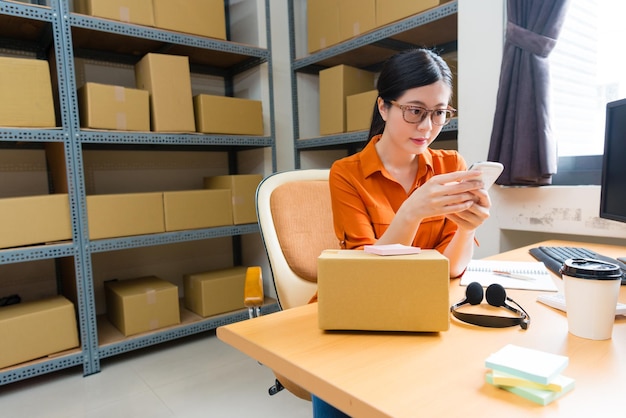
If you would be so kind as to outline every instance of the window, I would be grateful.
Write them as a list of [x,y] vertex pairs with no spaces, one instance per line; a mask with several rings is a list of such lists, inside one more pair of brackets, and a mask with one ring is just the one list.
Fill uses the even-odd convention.
[[621,0],[571,0],[565,21],[557,44],[550,56],[552,129],[558,143],[559,171],[553,179],[553,184],[599,184],[601,163],[601,156],[603,152],[605,108],[607,102],[626,97],[626,56],[624,44],[626,40],[626,3]]

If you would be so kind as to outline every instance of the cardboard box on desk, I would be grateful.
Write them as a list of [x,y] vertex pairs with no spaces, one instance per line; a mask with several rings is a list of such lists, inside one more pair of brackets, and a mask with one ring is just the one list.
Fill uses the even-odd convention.
[[6,248],[72,239],[72,229],[69,205],[69,199],[67,194],[53,194],[47,195],[7,198],[0,199],[0,248]]
[[334,134],[346,132],[347,126],[346,97],[355,94],[372,90],[375,86],[375,73],[363,70],[346,65],[339,65],[320,71],[319,76],[320,88],[319,92],[320,102],[320,135]]
[[133,131],[150,131],[149,93],[144,90],[124,88],[125,87],[88,82],[78,90],[78,97],[80,109],[81,126],[87,128]]
[[178,292],[177,286],[165,280],[152,276],[133,279],[105,282],[105,290],[108,320],[114,325],[126,336],[132,335],[153,330],[180,323],[180,316]]
[[188,57],[153,53],[148,53],[135,65],[136,88],[150,91],[151,130],[157,132],[195,132],[195,123],[189,63]]
[[165,221],[165,231],[171,231],[215,227],[219,226],[232,225],[233,221],[231,202],[231,194],[230,190],[224,189],[218,190],[206,190],[172,191],[163,193],[163,198]]
[[99,239],[165,232],[164,220],[163,195],[160,191],[149,193],[136,193],[92,195],[86,197],[87,205],[89,233],[90,239]]
[[261,101],[238,98],[201,94],[194,97],[194,108],[197,131],[203,133],[213,133],[243,135],[264,135],[262,105]]
[[155,26],[152,0],[74,0],[74,10],[78,13],[130,23],[148,26]]
[[237,175],[227,175],[207,177],[204,178],[204,189],[230,189],[232,196],[232,204],[233,220],[235,225],[251,223],[256,223],[257,219],[255,202],[256,190],[263,177],[256,174],[241,174]]
[[224,4],[224,0],[153,0],[155,25],[160,28],[202,36],[226,40],[226,25]]
[[449,260],[435,250],[422,250],[419,254],[386,256],[371,254],[358,250],[325,250],[318,259],[318,304],[319,328],[327,330],[351,330],[431,332],[444,331],[449,328]]
[[185,307],[195,313],[201,316],[206,317],[244,308],[244,292],[245,280],[247,267],[234,267],[226,269],[184,275],[184,297]]
[[58,296],[31,302],[25,302],[0,308],[0,333],[2,337],[0,341],[0,368],[9,366],[77,347],[79,344],[75,310],[73,304],[63,296]]
[[51,85],[50,68],[47,61],[34,59],[5,57],[0,57],[0,126],[9,127],[31,127],[48,128],[56,126],[54,105]]

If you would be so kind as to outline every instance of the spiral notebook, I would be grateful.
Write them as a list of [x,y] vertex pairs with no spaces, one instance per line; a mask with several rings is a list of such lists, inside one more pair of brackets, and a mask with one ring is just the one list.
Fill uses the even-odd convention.
[[[553,277],[542,262],[530,261],[475,260],[471,260],[466,270],[461,279],[460,286],[466,286],[472,282],[479,282],[484,288],[493,283],[501,284],[504,288],[515,289],[549,291],[558,291],[554,281]],[[510,273],[508,277],[496,272],[503,272]]]

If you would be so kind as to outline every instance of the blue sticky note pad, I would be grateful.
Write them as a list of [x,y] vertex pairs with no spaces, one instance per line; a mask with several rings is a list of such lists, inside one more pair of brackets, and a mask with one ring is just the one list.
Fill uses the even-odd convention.
[[545,390],[521,386],[500,386],[494,384],[492,373],[487,373],[485,376],[487,383],[491,384],[507,391],[536,403],[544,406],[558,399],[567,393],[573,390],[576,382],[570,378],[565,378],[569,381],[563,387],[561,391],[557,391]]
[[485,362],[486,367],[500,371],[532,381],[543,384],[548,384],[564,370],[568,364],[568,357],[554,354],[542,351],[509,344],[498,351],[490,355]]

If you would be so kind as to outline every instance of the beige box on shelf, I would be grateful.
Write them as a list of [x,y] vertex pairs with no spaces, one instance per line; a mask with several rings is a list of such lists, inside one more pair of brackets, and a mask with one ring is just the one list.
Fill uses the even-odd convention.
[[33,196],[6,198],[0,199],[0,244],[0,248],[5,248],[67,240],[72,239],[72,230],[68,194],[52,194]]
[[74,10],[78,13],[130,23],[149,26],[154,26],[154,16],[152,4],[152,0],[74,0]]
[[375,28],[376,26],[376,0],[343,0],[339,2],[339,16],[340,42],[363,34]]
[[444,331],[449,328],[449,268],[448,259],[435,250],[422,250],[419,254],[386,256],[370,254],[360,250],[325,250],[318,259],[318,303],[319,323],[320,329],[392,331],[424,331],[429,332]]
[[262,101],[212,95],[201,94],[194,97],[194,108],[197,132],[204,133],[236,134],[241,135],[264,135],[263,120]]
[[195,125],[191,84],[191,80],[188,57],[153,53],[147,53],[135,66],[136,85],[138,89],[150,91],[151,130],[157,132],[195,132]]
[[105,293],[108,318],[110,322],[126,336],[154,330],[180,323],[180,316],[178,292],[177,286],[165,280],[152,276],[133,279],[105,282]]
[[456,51],[440,55],[449,66],[453,76],[453,88],[452,99],[450,104],[453,108],[458,109],[458,53]]
[[78,90],[78,97],[80,113],[81,126],[87,128],[132,131],[150,131],[149,93],[145,90],[133,89],[117,86],[88,82]]
[[165,231],[173,231],[231,225],[233,224],[233,218],[231,204],[231,194],[229,190],[221,189],[223,190],[205,190],[171,191],[163,193],[163,197],[165,221]]
[[368,130],[370,128],[373,111],[378,95],[378,90],[372,90],[370,91],[349,96],[346,99],[347,117],[347,132],[364,130]]
[[334,134],[346,132],[347,127],[346,108],[346,97],[352,95],[372,90],[375,86],[375,73],[363,70],[346,65],[339,65],[320,71],[319,75],[320,125],[320,135]]
[[335,0],[307,0],[307,36],[308,52],[313,53],[336,44],[340,42],[339,15],[339,3]]
[[226,28],[224,2],[223,0],[152,0],[154,9],[155,21],[155,25],[160,28],[202,36],[226,40]]
[[9,366],[43,357],[79,346],[76,316],[73,303],[61,296],[57,296],[36,301],[21,303],[0,308],[0,334],[2,338],[0,345],[0,369]]
[[211,316],[244,308],[244,287],[247,267],[234,267],[225,269],[184,275],[184,299],[185,307],[195,313],[203,317]]
[[163,196],[162,192],[152,192],[148,193],[135,193],[92,195],[86,197],[87,205],[89,233],[90,239],[99,239],[165,232],[164,221]]
[[414,0],[410,1],[398,0],[376,0],[376,26],[383,26],[401,19],[417,14],[446,2],[448,0]]
[[255,198],[256,196],[256,190],[263,177],[262,175],[252,174],[240,174],[236,175],[229,175],[204,177],[204,189],[229,189],[231,193],[231,198],[233,221],[235,225],[251,223],[256,223],[257,221]]
[[53,99],[49,65],[47,61],[34,59],[5,57],[0,57],[0,126],[9,127],[31,127],[48,128],[56,126],[54,104]]

